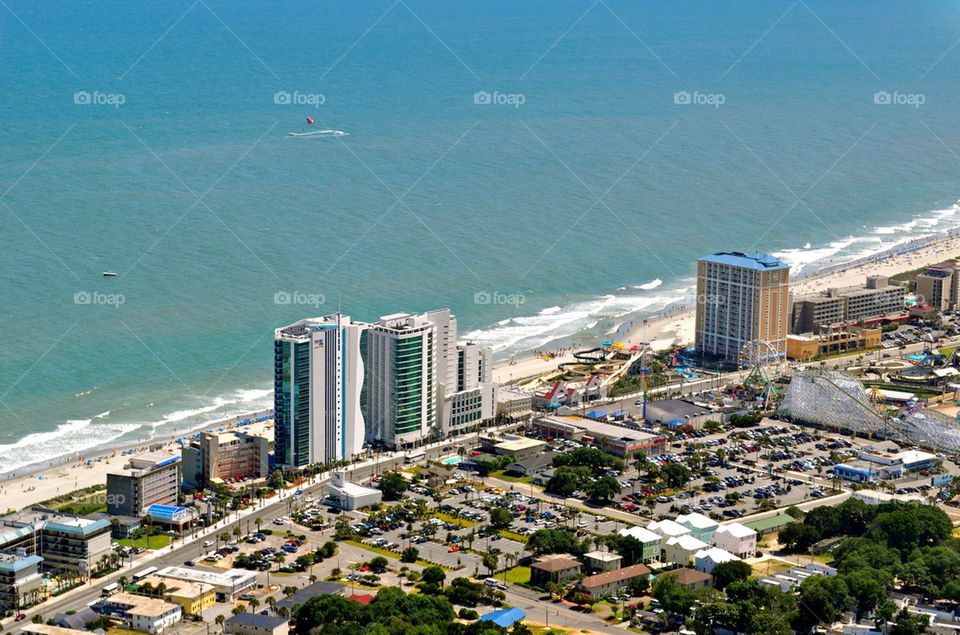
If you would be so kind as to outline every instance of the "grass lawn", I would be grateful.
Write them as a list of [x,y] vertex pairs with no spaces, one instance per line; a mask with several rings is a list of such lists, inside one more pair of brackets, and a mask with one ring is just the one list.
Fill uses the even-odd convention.
[[354,540],[346,540],[345,543],[382,555],[389,558],[399,560],[400,556],[394,552]]
[[471,527],[477,524],[475,521],[467,519],[455,517],[442,512],[435,512],[430,515],[446,522],[454,524],[463,527]]
[[[530,568],[525,566],[517,566],[507,571],[505,575],[507,583],[529,583],[530,577]],[[504,574],[499,574],[495,576],[497,580],[504,580]]]
[[530,484],[532,477],[528,476],[521,477],[517,477],[506,475],[503,470],[496,470],[498,471],[491,472],[489,476],[491,477],[510,482]]
[[151,549],[158,549],[166,546],[171,542],[171,537],[166,535],[149,536],[149,545],[148,542],[148,537],[141,537],[132,542],[131,539],[127,538],[116,540],[121,545],[126,546],[139,547]]
[[527,536],[506,530],[499,530],[497,533],[503,537],[511,539],[524,544],[528,542],[528,538]]
[[834,557],[828,553],[826,554],[812,555],[812,559],[816,562],[829,565],[834,562]]

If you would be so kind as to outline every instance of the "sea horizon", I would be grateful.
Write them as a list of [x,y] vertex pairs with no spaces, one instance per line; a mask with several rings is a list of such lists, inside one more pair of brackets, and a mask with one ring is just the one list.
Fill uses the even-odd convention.
[[960,227],[960,133],[956,114],[955,13],[931,3],[892,2],[879,12],[870,3],[771,3],[728,10],[705,3],[670,5],[617,3],[431,5],[381,2],[348,9],[334,5],[175,2],[146,13],[117,2],[96,13],[83,3],[67,1],[58,12],[20,0],[0,20],[6,34],[3,104],[7,126],[0,163],[1,293],[6,301],[0,346],[0,472],[85,449],[167,434],[184,426],[272,406],[272,330],[306,317],[342,310],[356,319],[449,307],[459,318],[459,338],[492,347],[498,360],[570,342],[596,342],[623,324],[692,302],[696,258],[715,251],[765,251],[783,259],[800,274]]

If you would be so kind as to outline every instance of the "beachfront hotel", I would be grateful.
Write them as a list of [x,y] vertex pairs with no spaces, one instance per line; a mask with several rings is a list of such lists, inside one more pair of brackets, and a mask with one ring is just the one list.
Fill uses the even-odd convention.
[[107,513],[114,516],[144,517],[151,506],[156,505],[173,509],[179,504],[180,483],[182,478],[181,465],[181,457],[171,453],[160,451],[155,451],[131,457],[126,465],[119,469],[114,469],[107,473]]
[[364,357],[361,350],[369,325],[352,321],[349,316],[337,313],[323,317],[303,320],[275,331],[275,456],[278,464],[287,467],[301,467],[312,464],[348,460],[361,453],[365,435],[365,425],[361,402],[361,393],[364,383]]
[[786,353],[788,313],[789,266],[772,256],[758,253],[749,255],[737,252],[727,253],[716,253],[699,259],[697,265],[696,348],[701,354],[719,358],[730,363],[737,363],[742,347],[751,340],[766,340],[784,357]]
[[269,440],[265,437],[235,430],[220,432],[205,432],[181,449],[183,484],[193,487],[204,487],[212,480],[223,482],[234,482],[245,479],[265,478],[269,471]]
[[378,323],[369,328],[365,342],[367,372],[365,380],[363,406],[368,425],[367,435],[368,441],[381,443],[391,448],[403,448],[414,447],[426,438],[437,424],[438,349],[436,324],[426,314],[416,315],[399,313],[381,317]]

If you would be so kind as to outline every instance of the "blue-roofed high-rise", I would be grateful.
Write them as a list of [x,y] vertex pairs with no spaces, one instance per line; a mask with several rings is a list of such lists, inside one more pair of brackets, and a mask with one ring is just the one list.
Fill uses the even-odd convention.
[[741,350],[747,342],[759,340],[767,341],[777,350],[781,357],[785,356],[788,319],[789,266],[773,256],[759,253],[749,254],[731,252],[714,254],[698,259],[697,276],[696,349],[702,354],[732,363],[738,362]]

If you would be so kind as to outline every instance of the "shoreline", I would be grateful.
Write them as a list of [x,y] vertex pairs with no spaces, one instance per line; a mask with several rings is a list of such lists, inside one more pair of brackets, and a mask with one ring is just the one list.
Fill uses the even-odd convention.
[[211,429],[232,430],[240,423],[269,414],[269,420],[244,425],[257,426],[265,430],[273,428],[272,410],[261,410],[254,412],[195,424],[175,431],[148,438],[116,444],[112,443],[96,446],[72,455],[64,456],[31,464],[0,474],[0,494],[3,498],[4,507],[0,513],[22,509],[73,491],[97,485],[105,485],[107,471],[111,468],[126,462],[129,455],[148,451],[152,448],[172,452],[179,455],[180,445],[177,440]]
[[[106,467],[111,459],[123,459],[122,451],[145,451],[152,446],[177,451],[177,440],[213,428],[230,428],[237,423],[272,411],[262,410],[255,413],[195,423],[178,430],[153,437],[120,443],[107,443],[76,453],[16,468],[0,475],[0,492],[8,507],[22,508],[67,492],[105,482]],[[693,344],[695,324],[695,307],[681,300],[652,315],[625,320],[593,344],[583,343],[584,334],[576,334],[558,339],[541,349],[518,353],[495,362],[493,368],[494,379],[507,390],[521,382],[557,369],[557,364],[574,361],[572,352],[599,346],[603,339],[621,343],[626,347],[648,343],[655,351]],[[934,235],[903,242],[872,254],[841,263],[825,265],[808,274],[810,265],[801,266],[791,281],[791,292],[795,297],[835,287],[862,285],[867,275],[878,274],[887,276],[928,266],[960,254],[960,228],[953,228]],[[60,490],[66,476],[73,476],[73,483]],[[99,457],[89,464],[84,462],[94,456]],[[543,359],[548,352],[554,357]]]

